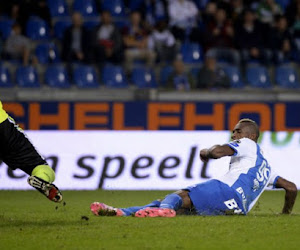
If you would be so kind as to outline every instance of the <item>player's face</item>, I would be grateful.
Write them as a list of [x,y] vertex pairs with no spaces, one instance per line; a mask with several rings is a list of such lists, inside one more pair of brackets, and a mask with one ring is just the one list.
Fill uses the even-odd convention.
[[231,139],[234,140],[238,140],[242,138],[247,138],[252,139],[251,136],[251,134],[248,129],[246,124],[240,123],[238,123],[235,127],[233,131],[232,130],[232,134]]

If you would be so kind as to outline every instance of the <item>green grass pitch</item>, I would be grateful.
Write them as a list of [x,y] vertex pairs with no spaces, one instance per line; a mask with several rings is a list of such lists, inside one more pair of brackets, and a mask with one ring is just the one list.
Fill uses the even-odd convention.
[[300,249],[300,207],[297,201],[292,215],[279,215],[284,199],[284,192],[278,191],[264,193],[257,204],[248,216],[220,216],[216,217],[180,216],[173,218],[96,217],[89,210],[90,203],[94,201],[101,201],[111,205],[121,207],[145,204],[155,199],[160,198],[170,192],[162,191],[67,191],[63,192],[66,205],[58,205],[49,201],[36,191],[0,191],[0,250],[21,249],[151,249],[287,249]]

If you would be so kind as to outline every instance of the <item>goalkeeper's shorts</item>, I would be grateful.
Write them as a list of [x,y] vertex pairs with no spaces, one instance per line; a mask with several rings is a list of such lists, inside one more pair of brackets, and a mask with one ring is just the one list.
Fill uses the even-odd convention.
[[39,165],[43,165],[47,164],[43,157],[39,154],[31,143],[22,129],[18,127],[18,126],[13,119],[10,117],[0,124],[0,160],[4,162],[8,167],[14,170],[18,168],[30,175],[32,171],[35,167]]

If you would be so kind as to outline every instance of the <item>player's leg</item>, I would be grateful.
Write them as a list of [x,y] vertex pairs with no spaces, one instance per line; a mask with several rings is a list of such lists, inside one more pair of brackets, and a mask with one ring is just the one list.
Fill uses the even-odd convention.
[[93,214],[94,214],[97,216],[129,216],[134,215],[137,211],[150,207],[159,207],[160,203],[162,203],[158,200],[154,200],[156,201],[153,201],[149,204],[142,206],[138,206],[123,208],[117,208],[107,205],[103,203],[95,202],[91,204],[90,208]]
[[135,215],[137,217],[172,217],[176,216],[176,211],[180,209],[191,209],[192,205],[190,198],[188,194],[188,191],[184,190],[180,190],[176,192],[168,195],[162,200],[160,206],[157,208],[152,208],[150,207],[144,208],[136,212]]
[[241,208],[242,206],[242,202],[237,193],[237,192],[226,184],[221,182],[217,180],[211,180],[188,188],[189,192],[188,193],[192,202],[193,206],[196,211],[198,215],[222,215],[237,214],[237,211],[240,215],[242,212]]
[[52,183],[55,179],[55,174],[51,167],[47,163],[36,150],[27,137],[24,133],[23,130],[16,125],[13,119],[9,117],[4,121],[0,125],[0,142],[2,159],[12,170],[19,168],[30,176],[28,179],[28,183],[35,188],[49,199],[56,202],[60,202],[62,199],[62,195],[58,188]]

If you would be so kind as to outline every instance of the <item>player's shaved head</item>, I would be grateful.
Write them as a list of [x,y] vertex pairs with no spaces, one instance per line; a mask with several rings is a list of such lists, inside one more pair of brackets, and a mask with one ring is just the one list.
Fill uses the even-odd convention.
[[255,136],[254,140],[257,142],[258,139],[260,134],[259,129],[259,128],[256,122],[248,118],[243,118],[245,119],[242,119],[237,123],[243,125],[243,127],[247,129],[250,134],[255,134]]

